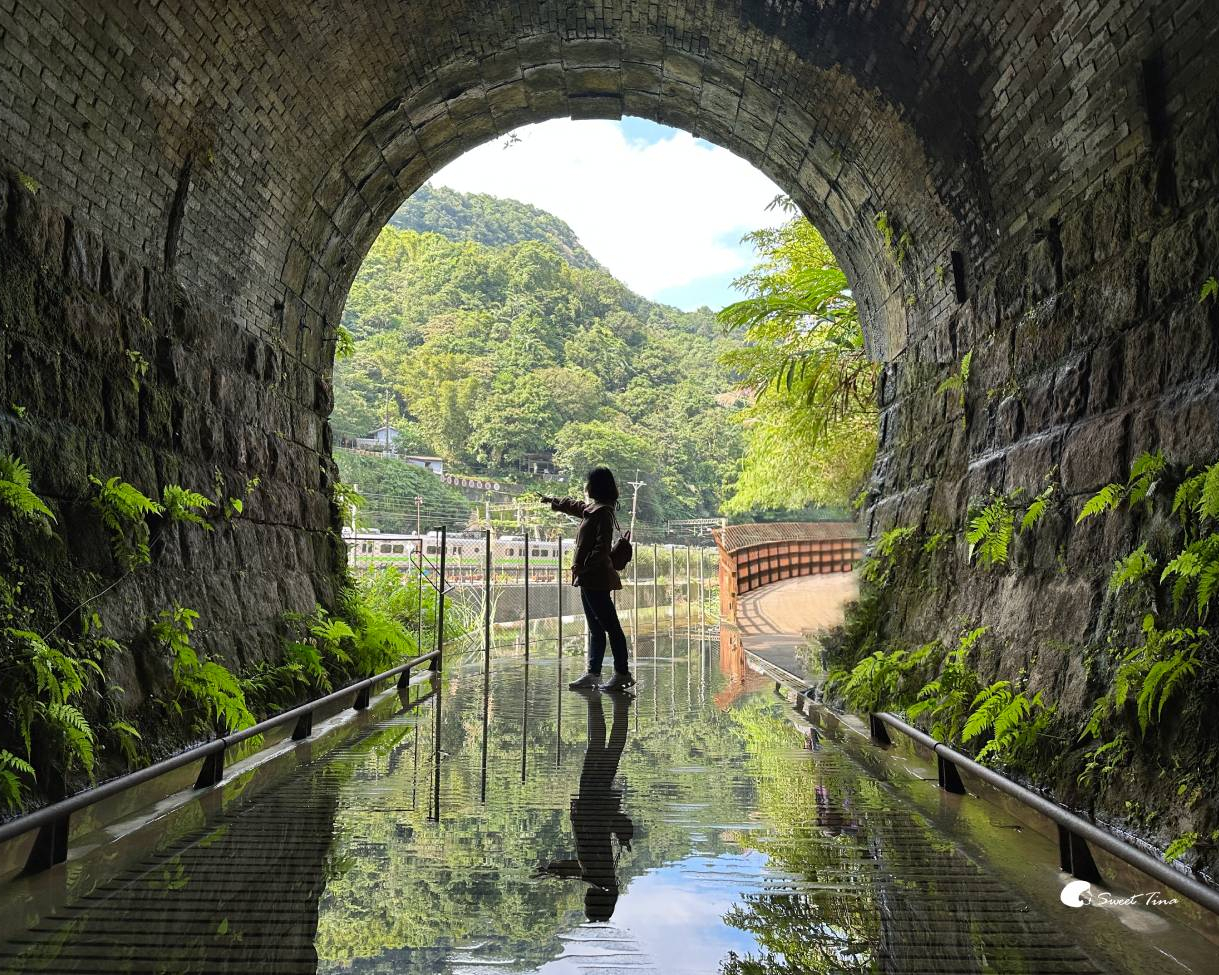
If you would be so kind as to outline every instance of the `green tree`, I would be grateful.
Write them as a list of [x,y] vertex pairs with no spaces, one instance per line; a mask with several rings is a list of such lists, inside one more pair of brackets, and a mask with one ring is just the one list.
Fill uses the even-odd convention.
[[[548,215],[508,201],[431,190],[421,205],[436,221],[434,234],[387,227],[372,248],[351,292],[343,320],[356,341],[353,355],[336,364],[333,426],[339,434],[363,436],[383,422],[386,390],[392,391],[413,451],[436,453],[471,473],[509,474],[524,455],[557,449],[559,431],[568,425],[597,423],[647,443],[650,519],[718,514],[726,485],[734,482],[743,449],[744,429],[731,421],[737,407],[721,405],[734,380],[719,355],[741,342],[721,332],[711,311],[688,313],[638,297],[596,264],[579,259],[573,234]],[[639,463],[629,449],[628,467]]]
[[809,505],[844,505],[858,489],[874,458],[876,438],[875,385],[879,367],[867,357],[857,308],[844,275],[821,236],[806,219],[797,216],[780,228],[757,231],[747,237],[760,252],[760,264],[734,284],[748,296],[721,311],[719,318],[727,332],[744,334],[746,347],[725,352],[721,360],[739,376],[741,386],[750,391],[754,401],[739,414],[745,429],[746,451],[740,476],[725,509],[734,513],[758,507],[799,508]]
[[471,428],[470,443],[478,459],[495,468],[521,461],[525,454],[547,451],[552,443],[560,422],[552,389],[536,372],[522,375],[503,373],[497,377],[490,394],[480,397],[470,416]]

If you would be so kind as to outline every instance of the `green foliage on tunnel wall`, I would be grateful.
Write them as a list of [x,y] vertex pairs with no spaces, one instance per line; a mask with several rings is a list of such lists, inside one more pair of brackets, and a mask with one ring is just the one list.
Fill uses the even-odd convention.
[[[239,498],[214,499],[176,484],[165,485],[158,502],[118,477],[90,477],[76,509],[58,513],[30,489],[30,473],[17,457],[3,457],[0,464],[0,673],[3,677],[5,709],[0,725],[0,806],[15,811],[35,795],[53,797],[94,776],[99,765],[111,775],[149,760],[141,723],[170,731],[158,737],[158,749],[251,725],[258,713],[297,702],[318,690],[381,670],[417,651],[412,625],[420,608],[434,618],[435,599],[377,575],[343,591],[340,610],[347,620],[329,618],[321,608],[303,626],[319,653],[310,659],[288,629],[282,663],[258,662],[240,676],[194,643],[198,612],[175,603],[152,615],[139,645],[125,646],[106,636],[104,622],[94,607],[102,596],[115,597],[158,560],[171,529],[207,534],[240,514]],[[155,674],[158,690],[131,714],[122,700],[124,689],[114,680],[114,669],[135,655]],[[94,531],[109,538],[108,555],[94,571],[68,572],[58,560],[70,541]],[[449,626],[451,636],[461,628],[455,616]]]
[[[132,652],[104,634],[104,623],[92,606],[102,596],[115,594],[141,567],[150,564],[170,525],[212,530],[204,515],[218,506],[209,497],[174,484],[166,485],[159,503],[117,477],[90,477],[80,506],[57,534],[58,522],[50,507],[30,490],[30,474],[17,457],[0,460],[0,500],[7,510],[0,528],[0,669],[5,679],[6,720],[0,724],[0,797],[11,810],[20,807],[36,787],[45,795],[62,792],[78,774],[91,778],[100,761],[110,770],[141,761],[141,731],[125,718],[119,699],[123,692],[110,675],[113,661]],[[177,606],[149,624],[150,647],[164,649],[172,673],[164,699],[147,702],[148,713],[171,710],[189,726],[219,724],[230,729],[249,722],[237,679],[218,662],[200,656],[190,644],[189,633],[197,614]],[[93,571],[69,571],[59,561],[71,538],[89,532],[85,511],[110,536],[112,564]],[[42,535],[22,531],[21,524],[33,520],[44,528]]]
[[1033,694],[1005,679],[986,684],[970,661],[971,654],[987,630],[982,626],[962,633],[955,648],[945,649],[937,640],[909,652],[900,648],[874,651],[849,668],[834,669],[826,678],[826,692],[838,695],[853,709],[863,712],[894,710],[905,712],[911,721],[926,718],[933,736],[956,745],[977,743],[977,760],[998,762],[1013,768],[1027,768],[1045,742],[1039,741],[1049,727],[1055,710],[1044,702],[1042,691]]
[[1160,454],[1143,453],[1133,464],[1126,484],[1108,483],[1082,507],[1079,522],[1124,508],[1142,508],[1144,518],[1161,528],[1116,562],[1108,584],[1114,597],[1126,592],[1133,611],[1142,613],[1136,637],[1123,639],[1119,632],[1111,636],[1106,655],[1111,676],[1104,693],[1098,698],[1082,737],[1105,741],[1132,715],[1142,736],[1164,719],[1166,705],[1185,695],[1209,694],[1219,690],[1219,646],[1207,626],[1215,614],[1215,594],[1219,589],[1219,462],[1201,470],[1175,468]]
[[[1175,818],[1194,825],[1189,844],[1177,844],[1176,854],[1211,851],[1219,833],[1203,800],[1219,766],[1211,703],[1219,692],[1219,648],[1214,631],[1219,594],[1219,464],[1186,468],[1161,453],[1144,452],[1135,458],[1125,480],[1107,484],[1076,504],[1071,518],[1055,469],[1047,473],[1044,491],[1027,503],[1022,492],[993,493],[970,509],[966,527],[957,534],[941,529],[928,537],[912,526],[898,525],[881,534],[864,566],[860,602],[848,611],[845,631],[827,644],[834,669],[826,689],[859,710],[896,709],[930,725],[932,732],[974,751],[979,758],[1022,771],[1042,783],[1068,783],[1065,789],[1115,790],[1142,765],[1151,765],[1176,796]],[[895,646],[885,639],[886,615],[895,609],[886,595],[893,583],[918,578],[933,586],[941,571],[956,586],[981,564],[986,571],[1014,576],[1055,571],[1029,554],[1047,518],[1061,526],[1077,524],[1077,531],[1101,531],[1100,520],[1121,517],[1133,543],[1109,571],[1101,615],[1106,628],[1097,642],[1087,647],[1051,646],[1039,652],[1077,653],[1085,672],[1069,711],[1051,699],[1052,688],[1029,686],[1027,673],[997,673],[997,663],[1012,654],[971,654]],[[1126,798],[1129,817],[1152,817],[1151,804]],[[944,545],[945,536],[958,539],[952,550]]]
[[[986,502],[971,509],[965,534],[969,561],[986,566],[1003,566],[1008,562],[1011,544],[1017,531],[1021,534],[1032,531],[1045,516],[1056,493],[1056,486],[1051,480],[1042,492],[1025,505],[1021,499],[1026,495],[1022,488],[1007,494],[1000,494],[992,490]],[[1018,530],[1016,518],[1020,518]],[[1054,475],[1052,471],[1047,481]]]

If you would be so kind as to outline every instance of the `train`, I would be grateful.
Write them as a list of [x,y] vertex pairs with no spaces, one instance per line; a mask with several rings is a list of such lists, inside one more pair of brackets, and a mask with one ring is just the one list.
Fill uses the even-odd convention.
[[[342,533],[353,561],[358,564],[386,564],[417,565],[421,547],[425,563],[438,561],[440,550],[440,535],[437,531],[418,534],[398,534],[353,531],[345,527]],[[446,558],[458,564],[481,562],[485,559],[485,533],[452,532],[447,535]],[[502,535],[492,539],[492,555],[497,565],[504,562],[524,564],[526,540],[524,535]],[[560,542],[533,537],[527,541],[530,559],[554,562],[558,555]],[[572,540],[565,540],[564,555],[570,555]]]

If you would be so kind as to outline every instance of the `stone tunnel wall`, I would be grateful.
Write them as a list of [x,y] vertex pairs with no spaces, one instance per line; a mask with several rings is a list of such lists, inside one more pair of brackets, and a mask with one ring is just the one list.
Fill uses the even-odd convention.
[[[97,611],[105,634],[123,645],[119,658],[106,660],[107,674],[123,688],[123,705],[129,709],[165,683],[159,665],[131,653],[161,611],[178,604],[200,613],[198,644],[241,668],[277,656],[282,613],[311,611],[316,603],[332,604],[343,550],[331,528],[327,384],[235,321],[181,290],[173,275],[143,264],[95,230],[79,226],[43,198],[33,181],[0,177],[0,346],[4,354],[0,385],[0,453],[18,456],[32,472],[35,488],[55,512],[57,539],[44,539],[31,527],[3,535],[3,556],[25,563],[25,577],[14,578],[6,561],[5,579],[22,584],[40,633],[67,616],[63,636],[76,637],[81,629],[76,604],[88,600],[86,615]],[[156,499],[167,484],[179,484],[215,500],[210,531],[191,525],[167,527],[151,544],[152,563],[126,575],[114,557],[93,501],[91,478],[119,477]],[[244,511],[234,518],[222,517],[226,499],[241,498]]]
[[[320,0],[290,12],[268,0],[59,3],[0,0],[0,200],[5,400],[0,447],[22,456],[61,517],[57,537],[28,544],[48,620],[113,573],[104,537],[85,501],[88,475],[120,475],[151,494],[173,481],[218,497],[260,478],[244,515],[209,534],[172,531],[150,567],[99,604],[109,632],[125,642],[174,601],[202,611],[202,639],[237,665],[276,653],[275,624],[282,612],[332,604],[342,556],[330,507],[329,379],[335,333],[350,280],[384,220],[426,178],[467,149],[528,121],[637,115],[682,127],[738,152],[782,185],[823,231],[851,278],[872,353],[884,361],[882,441],[866,522],[874,535],[895,524],[957,529],[987,488],[1036,487],[1057,466],[1070,507],[1144,448],[1162,447],[1180,462],[1215,459],[1215,307],[1196,304],[1202,277],[1216,272],[1218,23],[1202,0],[1025,0],[999,5],[923,0],[872,3],[739,0],[438,2]],[[1032,650],[1095,637],[1108,563],[1131,538],[1119,519],[1072,531],[1070,509],[1017,572],[979,573],[948,549],[888,592],[894,640],[941,634],[955,618],[991,623],[1009,650],[993,669],[1014,675],[1025,662],[1067,707],[1080,692],[1079,653]],[[937,384],[972,350],[964,424]],[[131,694],[147,685],[128,653]]]
[[[1146,738],[1129,766],[1102,788],[1080,786],[1086,747],[1077,739],[1094,701],[1113,677],[1112,646],[1136,646],[1142,609],[1108,591],[1115,560],[1147,541],[1154,547],[1174,534],[1163,519],[1122,510],[1075,525],[1084,502],[1108,482],[1125,483],[1135,457],[1159,450],[1175,466],[1206,465],[1219,461],[1219,304],[1198,301],[1203,282],[1219,268],[1219,107],[1213,94],[1196,101],[1194,119],[1169,146],[1167,171],[1152,156],[1101,178],[1091,192],[1064,210],[1023,247],[1005,249],[973,297],[914,342],[906,355],[886,367],[881,388],[881,443],[867,524],[871,537],[898,526],[916,527],[915,547],[942,532],[955,541],[928,554],[913,550],[880,597],[888,645],[915,646],[936,638],[951,647],[960,634],[979,625],[988,628],[978,667],[986,680],[1023,681],[1056,707],[1065,737],[1053,779],[1040,779],[1062,798],[1155,838],[1161,846],[1192,831],[1206,836],[1219,825],[1213,785],[1219,778],[1219,734],[1206,714],[1215,688],[1209,672],[1176,697],[1159,732]],[[1053,484],[1049,513],[1036,527],[1013,538],[1008,566],[972,565],[964,535],[968,519],[993,493],[1031,500]],[[955,391],[937,392],[938,385],[973,351],[963,409]],[[1183,796],[1201,790],[1186,804],[1176,798],[1177,783],[1187,783]],[[1214,850],[1204,844],[1199,852],[1203,863],[1215,864]]]

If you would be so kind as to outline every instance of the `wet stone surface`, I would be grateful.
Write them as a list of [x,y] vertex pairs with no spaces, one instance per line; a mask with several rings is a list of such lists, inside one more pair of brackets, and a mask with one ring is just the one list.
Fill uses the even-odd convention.
[[712,642],[679,636],[675,646],[640,647],[637,697],[582,696],[564,687],[580,671],[575,657],[556,665],[552,645],[538,648],[533,661],[495,661],[488,680],[477,666],[451,672],[440,696],[388,716],[293,775],[237,803],[164,849],[152,850],[19,932],[0,928],[0,972],[196,973],[719,972],[1071,973],[1101,971],[1061,928],[969,858],[829,740],[812,749],[769,690],[745,690],[720,674]]

